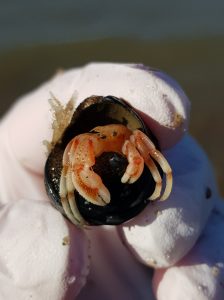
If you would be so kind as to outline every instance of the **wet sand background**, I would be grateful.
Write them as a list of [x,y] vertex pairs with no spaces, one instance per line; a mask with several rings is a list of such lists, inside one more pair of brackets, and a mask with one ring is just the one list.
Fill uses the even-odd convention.
[[13,48],[13,50],[3,51],[0,54],[0,117],[4,114],[13,102],[20,96],[36,87],[51,76],[59,69],[65,69],[82,65],[91,61],[131,62],[140,63],[140,62],[162,70],[174,77],[181,85],[192,102],[190,131],[203,147],[211,160],[214,166],[221,193],[224,197],[224,160],[223,156],[224,150],[224,78],[223,74],[224,66],[224,38],[215,37],[217,38],[195,39],[181,39],[169,41],[157,41],[149,42],[137,39],[125,39],[121,38],[101,39],[92,41],[84,42],[43,45],[28,47]]

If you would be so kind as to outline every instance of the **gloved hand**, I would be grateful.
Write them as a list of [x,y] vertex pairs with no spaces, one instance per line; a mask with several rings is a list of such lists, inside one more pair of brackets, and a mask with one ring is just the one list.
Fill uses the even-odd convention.
[[[0,243],[0,299],[50,299],[54,300],[69,299],[153,299],[151,289],[152,285],[156,297],[163,300],[190,299],[224,299],[224,282],[223,273],[224,255],[223,250],[224,238],[221,233],[224,226],[224,216],[212,171],[207,157],[194,140],[186,133],[188,124],[189,101],[177,83],[161,72],[149,69],[141,65],[99,64],[90,64],[83,68],[75,69],[59,74],[36,90],[18,100],[14,106],[0,123],[0,137],[1,141],[0,158]],[[161,149],[173,169],[174,184],[170,198],[163,202],[157,201],[149,205],[135,218],[119,226],[93,226],[86,229],[78,229],[51,206],[44,187],[43,175],[46,158],[46,150],[43,144],[43,140],[51,140],[52,131],[51,127],[52,121],[49,103],[50,91],[64,104],[76,93],[76,105],[91,95],[111,95],[128,100],[131,105],[138,110],[160,143]],[[151,267],[155,269],[153,280]]]

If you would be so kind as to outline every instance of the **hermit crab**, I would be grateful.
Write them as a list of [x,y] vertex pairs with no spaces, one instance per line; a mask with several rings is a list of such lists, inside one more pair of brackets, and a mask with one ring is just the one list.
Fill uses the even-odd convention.
[[[60,210],[71,222],[78,226],[89,225],[114,224],[120,224],[132,218],[145,208],[149,202],[157,199],[164,200],[168,198],[172,188],[172,170],[167,161],[159,150],[159,143],[136,111],[125,100],[112,96],[91,96],[83,101],[76,109],[69,124],[49,154],[45,167],[45,183],[47,192],[56,208]],[[163,178],[165,178],[163,186]]]

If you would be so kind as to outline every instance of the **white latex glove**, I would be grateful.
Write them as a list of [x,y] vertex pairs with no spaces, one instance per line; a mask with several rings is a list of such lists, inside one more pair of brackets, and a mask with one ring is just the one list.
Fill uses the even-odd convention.
[[[71,70],[56,76],[33,92],[20,99],[0,123],[1,148],[0,153],[0,222],[1,226],[0,235],[1,250],[0,255],[0,299],[50,299],[54,300],[73,299],[79,294],[78,299],[151,299],[151,269],[144,266],[167,267],[180,261],[194,245],[203,229],[218,195],[213,175],[206,156],[193,139],[185,134],[188,124],[189,101],[177,83],[161,72],[150,70],[141,65],[101,64],[90,64],[83,68]],[[50,204],[45,191],[43,180],[43,172],[46,158],[43,140],[51,140],[51,115],[49,103],[50,91],[65,105],[74,93],[77,95],[76,105],[91,95],[111,95],[123,98],[140,111],[145,121],[159,140],[163,153],[173,169],[174,181],[174,188],[168,200],[150,205],[134,219],[120,226],[108,226],[92,227],[86,231],[78,229],[63,218]],[[162,277],[155,280],[157,286],[164,281]],[[172,299],[167,292],[167,300]],[[160,300],[160,294],[156,292]]]
[[213,211],[205,228],[196,244],[190,252],[180,261],[176,265],[166,269],[160,269],[155,272],[153,282],[154,291],[158,300],[165,300],[169,299],[176,300],[195,300],[223,300],[224,298],[224,237],[223,233],[224,227],[224,201],[219,201]]

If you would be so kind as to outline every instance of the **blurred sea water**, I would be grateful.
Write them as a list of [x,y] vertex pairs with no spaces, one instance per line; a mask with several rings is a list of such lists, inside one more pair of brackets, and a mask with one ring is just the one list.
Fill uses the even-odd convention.
[[91,61],[140,62],[165,71],[175,78],[181,85],[192,102],[192,106],[190,131],[203,146],[214,165],[221,192],[224,196],[224,161],[223,157],[224,143],[224,128],[223,124],[224,104],[223,93],[224,79],[223,75],[224,63],[224,1],[218,0],[179,1],[175,0],[165,1],[140,0],[136,1],[118,0],[111,1],[96,0],[32,1],[25,0],[15,1],[0,1],[0,117],[6,111],[13,101],[23,94],[34,88],[54,74],[58,68],[69,68],[82,65]]
[[84,0],[80,1],[64,0],[44,1],[46,0],[32,1],[25,0],[15,1],[8,1],[0,0],[0,49],[5,49],[17,46],[21,46],[39,43],[58,43],[117,37],[136,38],[151,40],[178,38],[196,38],[224,34],[224,22],[223,18],[224,8],[224,2],[221,0],[196,0],[181,1],[173,0],[166,1],[162,0],[116,0],[112,1],[104,0]]

